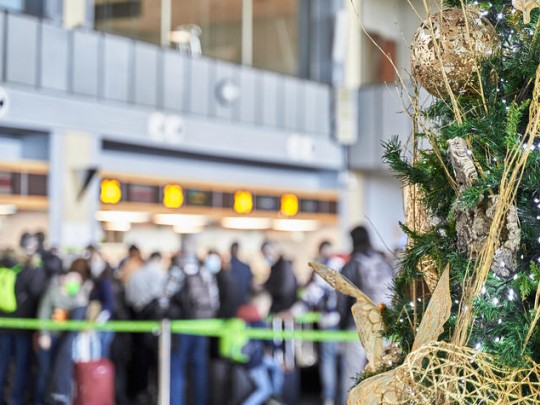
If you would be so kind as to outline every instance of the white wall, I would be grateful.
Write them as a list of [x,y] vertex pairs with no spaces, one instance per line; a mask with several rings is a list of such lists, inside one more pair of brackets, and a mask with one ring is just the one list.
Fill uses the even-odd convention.
[[14,248],[18,247],[19,240],[22,233],[27,232],[33,233],[39,231],[44,231],[46,234],[48,227],[48,216],[46,212],[20,212],[9,216],[0,216],[0,249],[9,247]]

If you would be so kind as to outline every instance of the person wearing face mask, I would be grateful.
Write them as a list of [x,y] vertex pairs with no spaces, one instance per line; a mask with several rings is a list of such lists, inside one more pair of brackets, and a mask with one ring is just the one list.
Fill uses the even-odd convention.
[[[35,404],[39,405],[47,403],[69,403],[73,388],[72,384],[73,366],[72,357],[75,332],[57,332],[41,330],[39,334],[38,344],[39,348],[38,359],[39,366],[38,375],[35,391]],[[90,286],[90,271],[88,263],[84,258],[74,260],[68,272],[53,279],[40,303],[38,311],[38,319],[64,321],[68,319],[81,320],[85,318]]]
[[266,261],[270,267],[270,274],[264,285],[265,290],[270,294],[272,301],[270,313],[275,315],[289,311],[297,300],[297,293],[298,285],[297,280],[293,272],[291,262],[285,259],[282,254],[277,242],[271,241],[265,241],[261,247],[261,251]]
[[[126,302],[130,307],[136,320],[161,320],[164,314],[159,305],[159,299],[162,295],[167,275],[163,263],[161,252],[153,252],[141,268],[134,271],[126,284]],[[156,335],[149,333],[138,333],[132,335],[133,352],[137,353],[134,359],[134,382],[136,402],[141,403],[150,403],[155,402],[153,397],[149,396],[149,392],[157,391],[157,367],[158,343]]]
[[[163,303],[168,306],[170,318],[192,320],[213,318],[216,314],[219,307],[219,293],[213,271],[219,270],[216,259],[208,260],[209,269],[198,260],[196,235],[184,235],[180,253],[173,261],[165,287]],[[173,347],[171,355],[171,378],[170,405],[181,405],[188,403],[186,395],[186,389],[188,378],[187,372],[191,373],[191,394],[197,405],[207,405],[209,392],[208,385],[208,374],[209,340],[206,336],[184,335],[174,335],[173,340]]]
[[229,267],[224,263],[218,252],[214,250],[210,250],[204,261],[204,266],[211,274],[215,275],[216,280],[219,293],[219,307],[216,318],[227,319],[235,317],[238,309],[241,304],[241,298],[238,292],[238,288]]
[[[270,267],[270,273],[268,278],[263,287],[271,295],[271,301],[270,314],[272,317],[272,329],[277,330],[286,328],[290,330],[293,326],[291,309],[297,301],[297,295],[298,285],[297,280],[293,272],[291,262],[285,259],[277,242],[273,241],[266,241],[261,247],[261,251],[266,261]],[[298,370],[295,366],[294,351],[290,341],[275,341],[273,349],[273,357],[277,359],[285,374],[281,397],[286,404],[295,404],[299,403],[300,389],[299,381],[300,382]]]
[[163,265],[163,259],[160,252],[153,252],[144,265],[133,273],[126,286],[126,301],[132,308],[137,319],[144,320],[154,320],[162,318],[156,313],[157,300],[162,296],[165,283],[167,279],[167,274]]
[[[35,257],[32,253],[21,249],[17,251],[11,250],[0,252],[0,272],[5,276],[9,271],[14,278],[14,285],[10,286],[9,290],[6,290],[8,283],[3,284],[0,294],[0,318],[35,318],[38,304],[46,279],[43,272],[36,266]],[[9,399],[5,402],[14,405],[23,405],[27,394],[31,372],[31,359],[33,331],[26,330],[0,329],[0,404],[4,403],[4,394],[7,387],[11,385]],[[8,308],[7,303],[9,293],[15,300],[15,307]]]
[[[94,313],[90,317],[98,323],[104,323],[111,319],[114,309],[115,302],[113,288],[112,271],[109,265],[104,259],[99,251],[92,245],[87,248],[89,258],[88,260],[90,268],[91,278],[93,282],[93,288],[90,294],[90,300],[91,308],[95,308]],[[101,348],[101,358],[110,358],[110,348],[114,336],[114,332],[108,331],[97,332]]]
[[[219,308],[217,312],[216,318],[225,319],[234,318],[240,305],[240,297],[237,286],[229,267],[223,261],[218,252],[214,250],[210,250],[205,258],[203,266],[215,277],[219,294]],[[219,405],[223,403],[223,398],[229,398],[228,385],[228,376],[230,368],[229,361],[221,357],[219,351],[219,338],[210,338],[210,384],[213,388],[210,394],[209,401],[209,405]]]

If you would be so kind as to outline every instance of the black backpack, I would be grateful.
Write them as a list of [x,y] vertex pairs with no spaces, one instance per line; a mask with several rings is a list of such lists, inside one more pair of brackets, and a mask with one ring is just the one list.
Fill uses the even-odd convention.
[[213,318],[216,314],[217,306],[215,302],[216,297],[213,296],[211,274],[203,274],[204,269],[200,268],[195,274],[187,274],[184,270],[185,279],[182,287],[177,293],[177,300],[181,305],[182,318],[187,319],[208,319]]

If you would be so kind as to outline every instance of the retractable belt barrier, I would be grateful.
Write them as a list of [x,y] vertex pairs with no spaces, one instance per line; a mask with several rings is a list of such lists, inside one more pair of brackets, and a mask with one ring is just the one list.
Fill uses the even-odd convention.
[[[171,320],[171,333],[216,337],[226,335],[232,332],[237,333],[248,339],[273,340],[277,338],[285,340],[300,340],[320,342],[327,341],[345,342],[358,340],[358,334],[353,331],[327,330],[286,330],[276,331],[270,328],[252,328],[247,326],[244,321],[237,319],[224,320],[220,319],[209,319],[205,320]],[[87,331],[91,330],[102,331],[111,331],[121,333],[159,333],[161,325],[160,321],[110,321],[103,323],[73,320],[60,321],[50,320],[13,318],[0,318],[0,329],[63,331]],[[294,319],[295,323],[301,324],[317,322],[318,314],[310,313]]]
[[[292,329],[276,330],[269,328],[250,328],[243,320],[237,319],[222,320],[218,319],[210,319],[206,320],[186,320],[170,321],[170,333],[214,337],[220,338],[220,351],[223,356],[238,361],[246,361],[245,357],[241,352],[242,347],[246,344],[249,339],[270,340],[287,340],[321,342],[346,342],[358,340],[358,334],[354,331],[326,330],[302,330]],[[156,321],[111,321],[104,323],[70,320],[65,321],[11,318],[0,318],[0,329],[63,331],[111,331],[119,333],[152,333],[158,335],[162,329],[162,322]],[[316,322],[319,318],[319,313],[307,313],[293,320],[300,324]]]
[[79,332],[98,331],[110,331],[120,333],[152,333],[159,336],[159,365],[158,372],[159,388],[158,405],[169,405],[170,400],[171,340],[171,334],[182,334],[212,337],[218,338],[221,356],[236,362],[245,363],[250,359],[241,351],[250,339],[269,340],[284,343],[284,353],[287,354],[287,348],[292,349],[292,357],[285,355],[284,360],[294,361],[295,345],[290,343],[307,342],[338,342],[359,341],[356,331],[314,330],[308,326],[320,320],[320,314],[314,313],[307,313],[294,319],[290,318],[275,318],[276,322],[281,319],[283,324],[307,325],[308,329],[285,327],[281,329],[277,328],[250,328],[242,319],[221,320],[217,319],[201,320],[187,320],[171,321],[167,319],[160,321],[110,321],[105,323],[71,320],[64,321],[32,319],[6,318],[0,318],[0,329],[23,330],[37,330]]

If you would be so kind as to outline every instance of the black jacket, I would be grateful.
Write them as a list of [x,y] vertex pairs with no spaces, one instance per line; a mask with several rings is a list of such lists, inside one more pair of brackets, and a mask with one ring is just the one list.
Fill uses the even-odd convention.
[[[337,309],[340,315],[340,321],[339,325],[340,329],[345,330],[355,327],[354,319],[351,310],[356,301],[355,299],[338,291],[337,296]],[[341,272],[344,277],[345,277],[361,290],[363,288],[359,276],[358,278],[360,265],[358,261],[353,258],[347,263],[346,263]]]
[[39,301],[47,286],[47,278],[44,271],[40,268],[36,268],[27,266],[18,273],[15,283],[15,294],[17,302],[17,308],[14,312],[8,313],[0,312],[0,317],[11,318],[35,318]]
[[270,275],[263,287],[268,291],[272,298],[270,313],[275,314],[290,309],[297,300],[297,290],[298,286],[296,278],[293,272],[291,263],[282,257],[271,267]]
[[221,270],[216,276],[217,284],[219,292],[219,298],[220,306],[217,314],[217,318],[227,319],[235,317],[239,307],[242,304],[240,295],[238,292],[238,287],[230,271]]
[[235,257],[231,257],[230,267],[231,267],[230,271],[235,282],[241,303],[242,304],[247,304],[253,281],[253,277],[250,266]]

